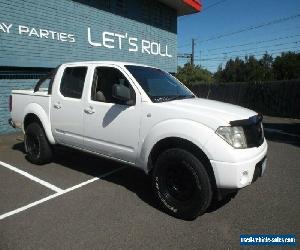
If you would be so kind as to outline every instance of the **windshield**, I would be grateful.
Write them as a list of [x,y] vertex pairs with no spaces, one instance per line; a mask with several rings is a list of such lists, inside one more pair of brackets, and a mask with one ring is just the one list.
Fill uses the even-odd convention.
[[165,72],[159,69],[148,67],[129,65],[125,66],[138,82],[153,102],[161,102],[189,98],[193,98],[195,97],[192,92],[182,85],[176,78]]

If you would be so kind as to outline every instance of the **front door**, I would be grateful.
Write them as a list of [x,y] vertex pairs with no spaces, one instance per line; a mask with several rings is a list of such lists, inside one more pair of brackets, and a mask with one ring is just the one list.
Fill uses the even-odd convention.
[[[136,156],[139,138],[140,114],[140,98],[137,98],[135,87],[131,84],[119,68],[115,67],[108,67],[100,66],[95,68],[92,86],[90,86],[90,93],[86,101],[84,116],[84,145],[88,150],[116,158],[134,163]],[[114,84],[123,84],[130,92],[130,101],[120,101],[113,97],[112,89]]]

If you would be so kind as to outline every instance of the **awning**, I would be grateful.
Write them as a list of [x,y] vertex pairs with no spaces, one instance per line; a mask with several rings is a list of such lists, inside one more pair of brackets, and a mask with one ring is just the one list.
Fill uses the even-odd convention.
[[157,0],[168,6],[172,7],[172,8],[177,10],[178,17],[179,16],[181,16],[196,13],[201,11],[202,7],[202,5],[199,0]]

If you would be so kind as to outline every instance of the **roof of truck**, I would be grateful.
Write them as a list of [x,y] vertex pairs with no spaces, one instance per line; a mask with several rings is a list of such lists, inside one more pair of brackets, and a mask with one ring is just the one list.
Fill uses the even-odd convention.
[[79,66],[83,64],[104,64],[117,65],[121,66],[128,65],[132,65],[148,67],[152,67],[152,66],[141,64],[129,62],[112,61],[79,61],[75,62],[71,62],[61,64],[63,65],[74,65]]

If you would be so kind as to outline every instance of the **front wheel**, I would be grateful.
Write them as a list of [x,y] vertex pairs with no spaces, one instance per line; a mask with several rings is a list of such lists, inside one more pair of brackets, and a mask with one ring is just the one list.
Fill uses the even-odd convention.
[[39,123],[32,123],[27,126],[25,133],[24,144],[25,142],[25,148],[27,155],[27,159],[32,163],[40,165],[50,162],[52,157],[52,149],[47,139],[43,129]]
[[192,154],[185,150],[176,148],[167,150],[160,154],[156,162],[153,174],[153,188],[160,203],[165,210],[170,214],[178,218],[189,220],[195,219],[198,216],[203,214],[211,203],[213,193],[209,177],[205,168],[201,161]]

